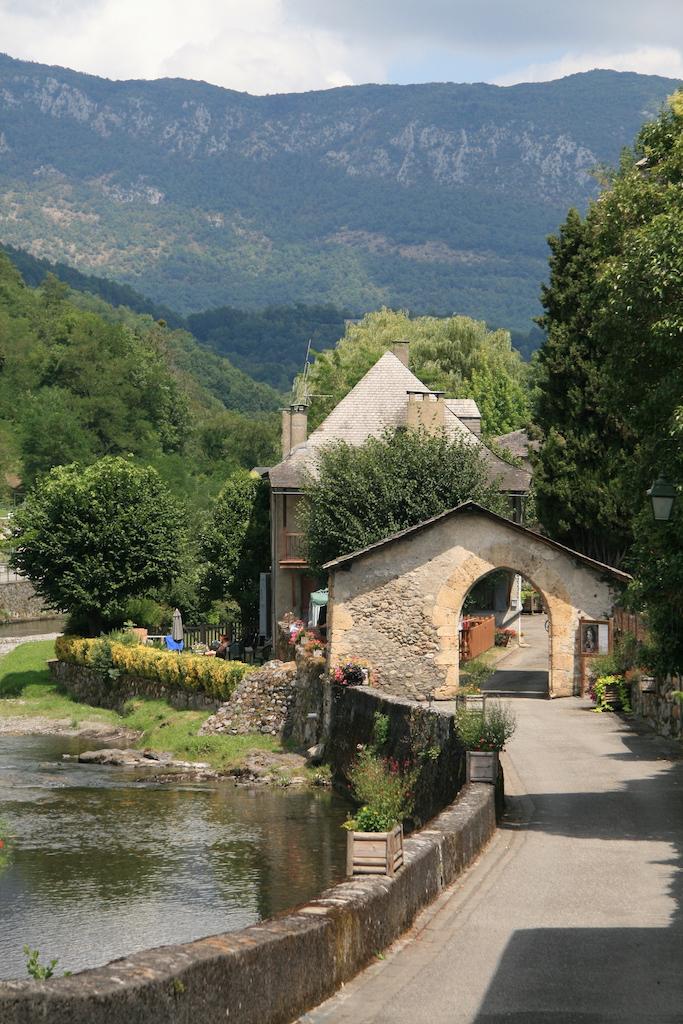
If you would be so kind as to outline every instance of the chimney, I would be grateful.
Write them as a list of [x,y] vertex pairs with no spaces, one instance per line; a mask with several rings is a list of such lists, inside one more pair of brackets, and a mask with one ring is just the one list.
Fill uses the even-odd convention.
[[307,406],[303,404],[296,404],[282,410],[282,457],[286,458],[294,448],[306,442],[307,438]]
[[445,419],[444,392],[424,392],[408,391],[408,402],[406,424],[408,428],[417,430],[421,429],[431,435],[436,435],[444,431]]
[[282,459],[286,458],[289,454],[291,450],[291,408],[286,408],[282,410],[282,424],[281,437]]
[[291,450],[306,442],[307,438],[307,407],[304,403],[290,406],[291,420],[291,434],[290,436]]
[[409,368],[409,341],[401,341],[394,344],[391,351],[403,364],[407,368]]

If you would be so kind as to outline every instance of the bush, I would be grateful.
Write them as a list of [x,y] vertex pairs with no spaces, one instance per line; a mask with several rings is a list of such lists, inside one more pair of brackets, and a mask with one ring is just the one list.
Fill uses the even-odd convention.
[[[61,636],[55,642],[55,652],[58,660],[83,665],[103,671],[111,677],[113,671],[157,681],[174,688],[198,691],[221,700],[228,700],[239,683],[252,667],[236,661],[227,661],[184,653],[180,654],[156,649],[147,645],[137,644],[132,646],[104,638],[100,639],[87,639],[70,636]],[[106,663],[102,646],[105,642],[109,648]]]
[[594,711],[599,712],[620,710],[631,712],[630,695],[630,685],[623,676],[615,674],[607,674],[599,676],[593,680],[589,688],[589,695],[596,705]]
[[463,688],[466,692],[475,693],[479,692],[482,686],[493,674],[495,669],[487,663],[481,656],[463,664],[461,672],[461,693]]
[[372,742],[367,748],[360,750],[349,772],[349,778],[356,798],[361,805],[355,816],[346,823],[347,827],[358,831],[381,832],[389,831],[411,814],[414,806],[414,787],[420,770],[408,762],[401,764],[394,758],[382,758],[377,751],[386,743],[389,732],[389,718],[377,712],[374,717],[373,737]]
[[514,733],[516,728],[516,716],[509,706],[497,703],[493,703],[488,706],[485,711],[465,710],[459,712],[456,717],[456,727],[465,748],[471,751],[501,751]]

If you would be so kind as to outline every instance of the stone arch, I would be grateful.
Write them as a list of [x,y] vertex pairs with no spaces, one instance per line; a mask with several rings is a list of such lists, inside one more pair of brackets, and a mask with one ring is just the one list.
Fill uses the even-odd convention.
[[467,584],[468,574],[474,571],[473,558],[459,570],[455,570],[437,592],[433,615],[433,621],[440,639],[440,652],[436,660],[445,670],[444,687],[434,693],[437,698],[450,697],[459,685],[460,666],[458,625],[465,599],[471,588],[493,571],[504,570],[520,575],[529,582],[540,595],[549,624],[548,651],[548,697],[555,697],[553,670],[553,642],[557,637],[553,630],[553,618],[556,611],[553,596],[546,593],[534,577],[516,564],[503,564],[484,569]]
[[328,622],[329,656],[332,663],[357,655],[372,663],[380,690],[417,699],[454,697],[459,685],[458,618],[465,596],[477,580],[495,570],[511,569],[529,580],[542,595],[550,621],[549,638],[549,696],[570,696],[579,692],[581,673],[578,636],[580,618],[602,620],[611,616],[616,593],[631,577],[469,502],[367,548],[328,563],[330,594]]

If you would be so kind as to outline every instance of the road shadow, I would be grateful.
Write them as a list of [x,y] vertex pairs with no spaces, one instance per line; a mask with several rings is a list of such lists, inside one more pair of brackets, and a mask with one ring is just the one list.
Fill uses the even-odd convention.
[[[515,931],[508,943],[476,1017],[475,1024],[612,1024],[680,1024],[683,1020],[683,975],[681,956],[683,948],[683,765],[671,744],[664,741],[660,749],[668,748],[674,759],[665,764],[658,750],[660,765],[652,765],[653,775],[627,781],[621,788],[605,792],[543,793],[510,800],[511,816],[503,827],[571,837],[615,841],[652,841],[668,844],[672,856],[652,863],[653,870],[662,866],[671,869],[666,894],[670,899],[670,920],[667,927],[567,928],[541,928]],[[626,758],[652,763],[652,737],[631,733],[621,736],[627,749]],[[603,884],[623,893],[624,880],[606,873]],[[632,891],[630,912],[638,913],[638,891]],[[533,813],[525,821],[523,804],[533,802]],[[602,866],[597,858],[592,870],[599,872]]]
[[546,699],[548,695],[549,676],[547,671],[538,671],[501,669],[496,671],[481,687],[482,691],[492,696],[508,698],[520,697]]

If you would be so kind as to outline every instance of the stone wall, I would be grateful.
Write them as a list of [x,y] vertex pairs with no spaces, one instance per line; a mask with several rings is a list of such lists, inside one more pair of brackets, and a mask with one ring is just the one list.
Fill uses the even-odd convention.
[[132,698],[143,697],[166,700],[175,709],[216,710],[222,702],[199,691],[175,688],[156,680],[122,674],[115,678],[104,677],[87,666],[55,660],[48,662],[49,670],[59,689],[67,693],[76,701],[115,710],[121,712],[125,703]]
[[423,700],[431,695],[447,699],[456,695],[459,679],[458,620],[467,592],[479,579],[496,569],[506,568],[521,573],[543,596],[549,619],[550,654],[550,696],[568,696],[579,692],[581,676],[578,643],[579,619],[608,619],[613,607],[621,573],[614,577],[571,552],[497,518],[465,508],[408,532],[387,544],[380,544],[332,569],[330,576],[330,598],[328,630],[331,664],[356,656],[369,660],[377,672],[380,691]]
[[337,778],[345,778],[359,744],[368,744],[372,739],[375,713],[379,712],[389,718],[389,735],[383,753],[403,763],[406,759],[421,766],[415,790],[414,824],[418,826],[429,820],[451,802],[465,782],[465,754],[456,732],[452,713],[402,698],[385,696],[368,687],[343,688],[335,686],[332,691],[332,703],[327,758]]
[[467,785],[454,804],[420,833],[405,840],[405,865],[394,878],[366,877],[339,884],[290,914],[234,933],[226,933],[185,944],[144,951],[102,967],[47,981],[0,982],[0,1019],[3,1024],[30,1024],[43,1020],[55,1024],[186,1024],[195,1020],[207,1024],[286,1024],[327,998],[409,928],[418,912],[449,886],[480,853],[495,831],[494,792],[490,785]]
[[302,652],[297,652],[296,661],[272,661],[244,677],[233,695],[202,727],[201,734],[238,734],[263,733],[290,740],[299,747],[310,747],[318,741],[323,722],[325,662],[322,657],[307,656]]
[[36,594],[31,583],[25,580],[20,580],[16,582],[4,583],[0,586],[0,617],[2,621],[17,622],[32,621],[44,618],[53,618],[58,614],[53,610],[47,609],[40,598]]
[[631,691],[633,711],[651,725],[660,735],[680,739],[683,735],[683,704],[680,700],[673,697],[673,691],[683,691],[683,678],[679,676],[669,676],[665,679],[658,679],[655,683],[655,688],[653,692],[641,692],[639,685],[634,683]]

